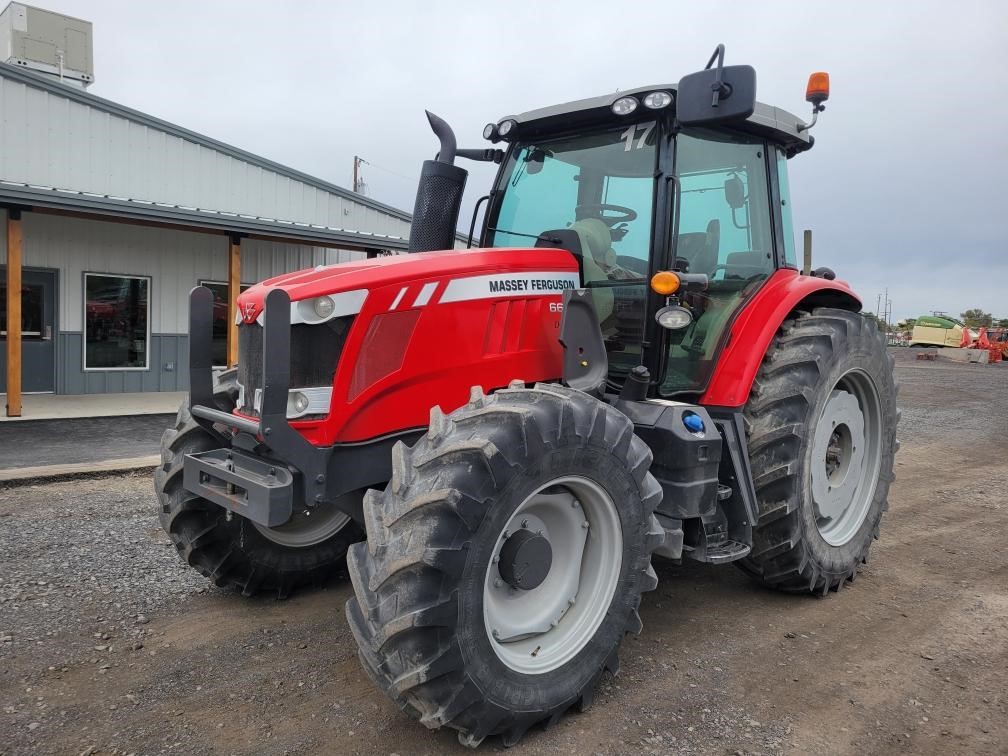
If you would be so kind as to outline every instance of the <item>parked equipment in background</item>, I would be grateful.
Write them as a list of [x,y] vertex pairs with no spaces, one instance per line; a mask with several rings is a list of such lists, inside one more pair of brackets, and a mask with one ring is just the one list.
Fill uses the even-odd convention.
[[[276,277],[238,296],[239,367],[211,376],[212,294],[202,287],[191,292],[190,397],[163,438],[163,463],[155,475],[162,524],[185,561],[221,586],[285,596],[295,587],[323,582],[346,564],[355,590],[345,609],[367,675],[407,713],[430,728],[452,727],[467,746],[497,734],[512,745],[533,725],[553,723],[571,707],[588,708],[601,675],[616,672],[624,633],[641,631],[640,596],[658,585],[651,557],[737,565],[762,584],[787,592],[825,595],[854,579],[878,533],[892,477],[897,417],[891,355],[855,293],[827,267],[800,273],[791,226],[787,160],[812,148],[808,123],[755,100],[756,73],[750,66],[725,66],[720,45],[704,69],[667,86],[640,88],[502,118],[484,129],[490,148],[459,149],[448,123],[428,113],[441,150],[422,166],[408,255],[353,262]],[[450,250],[467,175],[457,157],[498,164],[474,250]],[[814,73],[806,94],[816,120],[828,95],[828,76]]]
[[961,347],[964,338],[975,339],[977,334],[966,327],[964,323],[948,316],[943,313],[935,313],[917,318],[910,337],[910,346]]
[[977,332],[975,338],[969,338],[965,329],[960,347],[967,349],[985,352],[989,354],[988,363],[994,363],[999,362],[1003,359],[1008,351],[1008,341],[1005,336],[1005,329],[998,329],[989,333],[987,327],[980,327]]

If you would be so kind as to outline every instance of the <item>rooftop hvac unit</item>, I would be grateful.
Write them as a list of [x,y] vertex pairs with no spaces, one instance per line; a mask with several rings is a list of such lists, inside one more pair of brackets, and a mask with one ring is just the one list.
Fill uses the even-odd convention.
[[6,63],[56,77],[65,83],[86,87],[93,82],[92,23],[86,21],[12,1],[0,15],[0,62]]

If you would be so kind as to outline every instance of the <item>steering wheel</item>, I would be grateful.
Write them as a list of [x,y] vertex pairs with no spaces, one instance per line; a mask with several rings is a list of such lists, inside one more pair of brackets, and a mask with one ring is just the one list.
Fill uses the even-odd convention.
[[[610,228],[620,223],[629,222],[634,220],[638,217],[638,213],[633,209],[628,207],[605,203],[589,203],[576,206],[575,210],[577,218],[589,217],[593,214],[598,213],[597,217],[609,226]],[[608,216],[603,213],[610,212],[619,213],[619,215],[613,216]]]

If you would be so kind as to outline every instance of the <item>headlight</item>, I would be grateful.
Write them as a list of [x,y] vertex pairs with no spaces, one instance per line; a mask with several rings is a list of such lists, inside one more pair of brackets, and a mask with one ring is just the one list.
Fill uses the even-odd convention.
[[351,291],[338,292],[321,296],[292,301],[290,321],[291,325],[302,324],[317,324],[326,322],[336,317],[340,317],[359,313],[368,295],[368,289],[359,289]]
[[501,122],[498,126],[498,134],[502,137],[506,137],[514,128],[517,125],[515,121],[510,119],[508,119]]
[[[323,416],[329,413],[332,395],[333,387],[305,387],[288,391],[286,415],[288,419],[298,419],[307,416]],[[261,405],[261,389],[256,389],[256,396]],[[256,405],[258,410],[260,405]]]
[[497,125],[493,123],[488,123],[485,127],[483,131],[483,135],[484,139],[494,142],[498,141],[497,140],[497,133],[498,135]]
[[655,319],[662,327],[671,330],[677,330],[688,326],[692,321],[692,316],[689,310],[683,307],[676,305],[670,305],[659,310],[655,315]]
[[611,106],[612,111],[615,115],[620,116],[629,115],[637,109],[639,103],[637,99],[629,96],[618,98]]
[[302,414],[308,409],[309,403],[309,398],[300,392],[292,392],[289,397],[290,404],[290,408],[294,413],[289,412],[288,414]]
[[320,319],[325,319],[332,315],[335,306],[333,300],[327,296],[322,296],[313,300],[313,309]]
[[649,93],[643,100],[645,107],[654,110],[660,109],[668,106],[672,101],[672,97],[670,93],[663,91]]

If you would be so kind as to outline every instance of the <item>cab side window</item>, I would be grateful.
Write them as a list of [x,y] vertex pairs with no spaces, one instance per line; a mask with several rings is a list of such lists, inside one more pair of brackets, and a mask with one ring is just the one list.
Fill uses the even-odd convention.
[[677,170],[680,180],[680,209],[677,260],[680,267],[687,266],[690,273],[705,273],[713,280],[744,280],[773,271],[773,244],[770,219],[765,153],[765,145],[761,142],[742,140],[726,141],[724,136],[693,136],[685,132],[677,138]]
[[784,264],[789,267],[798,268],[792,213],[787,167],[787,158],[783,150],[779,149],[775,150],[777,154],[776,166],[778,173],[779,190],[781,201],[781,213],[783,230]]

